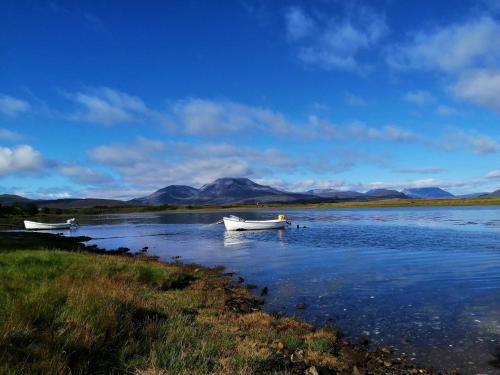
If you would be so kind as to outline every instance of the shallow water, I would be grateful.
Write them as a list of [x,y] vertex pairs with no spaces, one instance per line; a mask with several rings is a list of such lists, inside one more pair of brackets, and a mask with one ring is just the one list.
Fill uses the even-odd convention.
[[[90,242],[109,249],[124,246],[134,250],[149,246],[149,255],[157,255],[166,260],[178,255],[186,262],[194,261],[206,265],[225,265],[228,270],[238,272],[250,282],[270,288],[264,307],[270,311],[285,308],[287,313],[297,315],[315,324],[320,324],[330,320],[350,337],[366,337],[376,342],[391,345],[417,363],[442,368],[456,368],[465,373],[498,374],[500,369],[492,364],[500,345],[500,207],[425,207],[427,208],[337,209],[298,210],[285,212],[294,224],[289,230],[245,232],[225,232],[223,225],[212,224],[228,213],[215,212],[108,215],[88,217],[74,235],[87,235],[95,239]],[[277,212],[232,212],[245,218],[272,218]],[[306,303],[306,310],[295,309],[296,303]]]

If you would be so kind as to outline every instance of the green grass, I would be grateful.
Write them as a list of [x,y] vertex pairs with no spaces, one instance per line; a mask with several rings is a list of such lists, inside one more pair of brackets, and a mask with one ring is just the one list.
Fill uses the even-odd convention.
[[144,257],[132,257],[39,249],[34,250],[0,251],[0,374],[79,374],[98,373],[179,374],[303,374],[308,367],[334,370],[338,374],[352,374],[353,366],[378,374],[400,374],[404,366],[385,367],[381,365],[388,355],[380,352],[368,352],[365,347],[351,344],[331,328],[317,329],[293,317],[278,318],[257,309],[250,309],[256,300],[245,287],[229,280],[220,268],[210,269],[194,265],[166,264]]
[[162,368],[175,373],[208,373],[214,370],[222,351],[229,350],[230,341],[219,335],[215,340],[207,323],[194,321],[191,315],[183,313],[183,309],[197,307],[205,303],[199,291],[179,291],[194,277],[180,266],[167,266],[154,262],[122,257],[51,251],[18,251],[0,253],[0,373],[66,373],[124,372],[128,370]]

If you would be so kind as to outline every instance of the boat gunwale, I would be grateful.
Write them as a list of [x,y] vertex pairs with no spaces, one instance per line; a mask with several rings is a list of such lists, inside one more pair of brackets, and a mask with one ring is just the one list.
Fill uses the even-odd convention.
[[240,219],[236,219],[228,217],[223,217],[223,220],[226,220],[235,222],[254,223],[286,223],[286,220],[273,219],[269,220],[252,220]]

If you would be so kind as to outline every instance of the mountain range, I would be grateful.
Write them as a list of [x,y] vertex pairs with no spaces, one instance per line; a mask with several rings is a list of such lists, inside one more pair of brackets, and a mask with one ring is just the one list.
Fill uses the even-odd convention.
[[[284,191],[269,186],[258,184],[247,178],[220,178],[197,189],[186,185],[171,185],[156,191],[150,195],[126,201],[106,199],[80,199],[76,198],[47,200],[33,200],[17,195],[5,194],[0,196],[0,204],[5,205],[34,203],[41,207],[60,208],[86,208],[100,206],[112,207],[142,205],[150,206],[169,205],[220,205],[243,204],[276,203],[311,203],[345,201],[363,201],[402,198],[458,198],[466,196],[457,196],[437,187],[411,188],[401,191],[386,189],[374,189],[363,193],[355,191],[343,191],[332,189],[314,189],[301,193]],[[468,194],[467,197],[482,196],[500,196],[500,189],[490,193]]]
[[212,204],[254,204],[261,203],[280,202],[284,203],[288,202],[309,201],[320,200],[320,198],[314,195],[305,193],[295,193],[283,191],[267,186],[258,184],[246,178],[221,178],[203,186],[199,190],[189,186],[179,185],[172,185],[159,190],[148,196],[132,200],[132,202],[144,205],[179,204],[197,204],[201,205]]

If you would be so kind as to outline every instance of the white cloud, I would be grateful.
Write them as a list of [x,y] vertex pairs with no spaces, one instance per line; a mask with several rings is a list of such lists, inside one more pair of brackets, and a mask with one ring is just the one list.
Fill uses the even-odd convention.
[[463,148],[470,148],[477,154],[481,154],[483,155],[496,153],[500,151],[500,143],[494,138],[488,135],[482,134],[475,131],[466,132],[456,129],[449,129],[447,133],[437,144],[437,146],[445,150],[453,150]]
[[358,139],[362,139],[381,140],[397,142],[401,143],[414,142],[419,142],[420,140],[418,136],[413,132],[399,127],[394,125],[390,125],[380,128],[369,127],[362,123],[357,123],[348,127],[348,134],[352,137]]
[[446,171],[446,169],[441,167],[408,167],[404,168],[396,168],[392,170],[397,173],[416,174],[433,174],[440,173]]
[[461,114],[462,113],[458,110],[452,107],[444,105],[439,105],[436,109],[437,114],[441,115],[442,116],[456,116]]
[[410,91],[406,93],[403,97],[405,101],[415,104],[419,106],[423,106],[431,103],[435,100],[433,95],[429,92],[421,90],[416,90],[418,91]]
[[88,155],[97,162],[113,166],[124,166],[145,161],[151,156],[149,155],[156,153],[164,149],[164,144],[160,141],[139,137],[134,144],[118,144],[98,146],[88,151]]
[[288,9],[285,14],[286,22],[286,27],[289,38],[293,40],[297,40],[310,35],[314,31],[315,27],[315,22],[300,8],[295,6]]
[[[449,84],[450,92],[457,97],[491,109],[500,112],[500,105],[498,99],[500,92],[500,23],[488,16],[484,16],[463,23],[446,26],[430,31],[416,33],[406,45],[402,45],[392,49],[387,57],[387,61],[392,67],[403,70],[410,69],[420,69],[441,72],[454,83]],[[443,107],[437,112],[448,116],[452,112]]]
[[336,69],[361,71],[367,67],[357,61],[361,52],[375,46],[388,31],[384,16],[367,7],[349,7],[345,17],[330,16],[324,13],[320,16],[307,13],[304,9],[297,7],[290,8],[285,15],[287,32],[290,40],[298,49],[298,58],[307,64],[317,66],[326,69]]
[[290,126],[282,114],[264,108],[254,107],[230,101],[216,101],[192,98],[187,100],[180,101],[174,104],[172,112],[174,120],[186,133],[191,134],[213,135],[223,133],[235,133],[245,131],[269,130],[275,133],[286,133]]
[[368,101],[362,97],[358,95],[347,92],[344,95],[345,100],[346,104],[351,105],[349,106],[362,107],[368,105]]
[[0,140],[9,141],[14,141],[18,140],[22,138],[20,134],[19,133],[8,130],[9,129],[0,128]]
[[477,104],[487,107],[500,113],[500,71],[492,71],[480,70],[478,71],[470,72],[465,74],[459,78],[458,82],[451,87],[452,92],[458,97],[465,99]]
[[391,66],[402,69],[436,69],[447,73],[457,72],[474,67],[496,65],[500,60],[500,25],[493,19],[489,17],[482,17],[460,24],[455,24],[430,31],[415,33],[408,44],[394,48],[386,59]]
[[481,154],[487,154],[496,153],[500,150],[500,146],[498,142],[490,136],[482,135],[472,135],[468,137],[467,136],[466,140],[476,153]]
[[45,162],[40,152],[39,152],[28,145],[22,145],[12,148],[0,147],[0,176],[5,176],[11,174],[30,174],[40,172],[45,166]]
[[106,87],[101,87],[71,94],[67,94],[67,97],[74,101],[78,106],[77,110],[66,115],[69,120],[108,125],[130,123],[138,121],[140,115],[149,115],[149,110],[141,99],[117,90]]
[[95,171],[88,167],[80,165],[72,164],[61,164],[57,169],[60,174],[69,177],[75,181],[82,184],[102,184],[107,183],[112,181],[112,178],[110,176],[100,172]]
[[365,184],[362,184],[366,190],[373,189],[394,189],[401,190],[407,188],[439,187],[443,188],[443,189],[447,188],[473,186],[477,184],[478,180],[451,180],[428,178],[426,179],[421,179],[405,181],[385,182],[373,182]]
[[247,161],[240,157],[232,146],[220,145],[198,145],[173,143],[165,144],[158,141],[141,138],[130,144],[123,144],[105,145],[97,147],[88,151],[89,156],[98,163],[114,168],[124,181],[128,184],[127,188],[136,189],[146,189],[153,190],[171,184],[191,184],[200,185],[218,177],[231,176],[240,177],[253,175],[253,171],[249,166]]
[[394,125],[389,125],[379,128],[369,127],[361,123],[356,123],[349,125],[336,125],[315,115],[310,115],[305,122],[293,122],[286,118],[284,114],[266,108],[256,107],[234,102],[199,99],[189,99],[174,103],[168,128],[183,132],[191,135],[212,136],[231,135],[236,133],[241,134],[255,134],[260,132],[271,133],[284,137],[311,140],[355,139],[362,140],[381,140],[404,143],[413,141],[418,142],[420,137],[408,130]]
[[491,172],[487,173],[486,177],[490,179],[493,179],[500,178],[500,169],[496,169],[498,170],[489,171]]
[[316,173],[320,174],[344,171],[360,163],[383,165],[385,161],[385,157],[346,150],[330,152],[324,155],[319,153],[290,155],[280,150],[271,148],[263,149],[257,149],[249,147],[239,147],[225,143],[207,143],[195,144],[180,142],[169,142],[154,150],[134,142],[130,144],[123,144],[105,145],[89,150],[88,154],[97,162],[113,169],[123,183],[125,189],[147,189],[154,190],[170,184],[184,184],[199,186],[214,179],[227,176],[260,178],[285,172],[289,175],[305,173]]
[[11,117],[15,117],[19,114],[26,112],[30,109],[29,103],[23,100],[15,98],[11,96],[5,95],[0,95],[0,113]]

